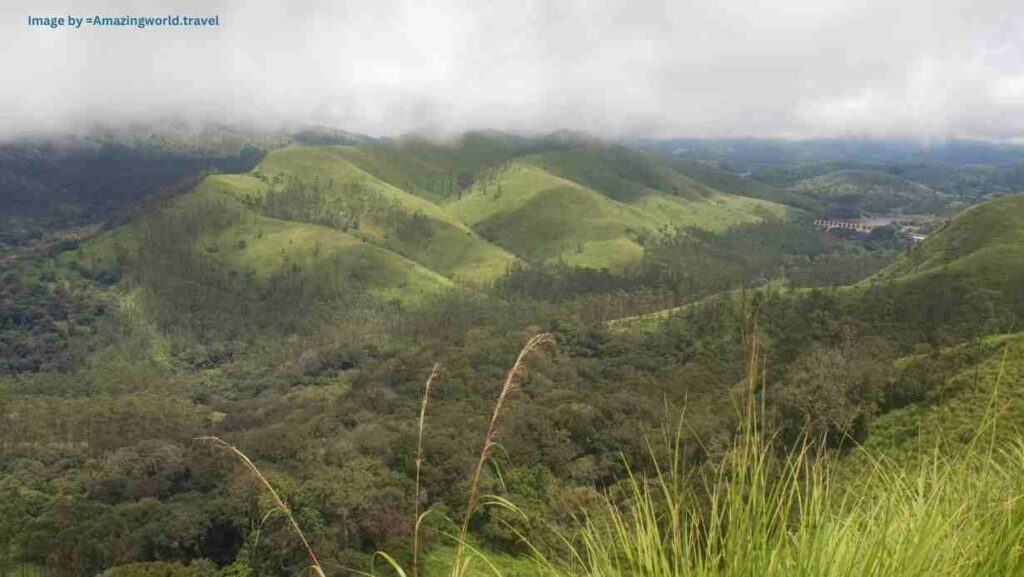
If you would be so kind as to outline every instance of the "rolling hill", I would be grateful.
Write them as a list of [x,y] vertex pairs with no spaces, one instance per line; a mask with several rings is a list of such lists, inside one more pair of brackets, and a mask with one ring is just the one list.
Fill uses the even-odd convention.
[[[394,252],[380,247],[357,236],[330,227],[269,217],[253,213],[244,206],[232,206],[240,214],[233,224],[212,234],[201,236],[196,242],[209,250],[217,261],[232,270],[250,271],[256,280],[265,281],[291,268],[307,278],[321,277],[333,283],[357,282],[381,298],[413,302],[423,295],[450,286],[451,282],[440,274]],[[190,195],[181,199],[179,210],[207,211],[211,203],[224,202],[229,206],[238,195],[267,189],[262,182],[249,176],[217,175],[206,178]],[[222,199],[226,192],[232,197],[228,200]]]
[[0,203],[5,207],[0,213],[0,249],[20,246],[43,237],[50,231],[73,227],[95,225],[118,217],[138,203],[167,189],[175,187],[199,172],[212,169],[230,172],[248,171],[257,163],[265,149],[282,145],[288,141],[284,135],[238,131],[220,127],[208,127],[200,131],[173,125],[133,130],[100,130],[53,140],[33,139],[0,142]]
[[940,213],[946,210],[949,199],[943,194],[926,186],[894,175],[872,170],[840,170],[800,181],[794,188],[798,192],[822,201],[838,217],[857,217],[862,212],[889,212],[897,209],[907,213]]
[[554,174],[576,181],[615,200],[628,203],[634,202],[653,192],[662,192],[692,200],[697,200],[712,195],[715,191],[681,174],[652,156],[639,150],[620,145],[604,146],[585,145],[565,150],[528,155],[522,159]]
[[571,146],[571,140],[555,135],[542,138],[530,138],[494,131],[473,131],[454,137],[443,139],[414,134],[365,142],[357,146],[340,147],[335,152],[379,179],[405,191],[440,204],[458,199],[463,191],[485,172],[498,167],[511,159],[528,154]]
[[379,221],[361,228],[360,237],[408,257],[449,278],[488,280],[519,258],[530,261],[562,261],[581,266],[622,270],[640,259],[643,241],[667,227],[680,228],[694,227],[719,231],[736,225],[790,217],[796,211],[776,203],[720,192],[681,174],[661,160],[642,151],[571,134],[558,134],[532,139],[490,131],[469,133],[447,141],[415,136],[365,142],[350,146],[296,147],[274,151],[253,171],[258,175],[282,174],[336,188],[339,195],[351,194],[354,188],[368,189],[429,222],[430,242],[403,242],[398,234],[387,235]]
[[769,219],[785,219],[795,212],[778,204],[726,193],[706,186],[676,171],[662,161],[644,152],[622,146],[584,146],[567,150],[526,156],[522,160],[552,173],[579,183],[611,199],[640,209],[656,227],[693,227],[721,232],[732,226]]
[[318,188],[319,198],[311,199],[297,191],[288,198],[287,185],[281,195],[286,203],[315,203],[312,212],[334,211],[354,214],[358,224],[352,222],[351,233],[365,241],[402,255],[449,279],[475,282],[486,281],[503,273],[516,259],[509,253],[483,240],[468,227],[434,203],[393,186],[366,172],[347,159],[352,150],[342,146],[292,147],[271,152],[253,171],[256,176],[272,181],[283,176],[293,178],[292,188]]
[[669,163],[677,171],[707,186],[726,193],[790,205],[813,212],[821,212],[825,205],[819,200],[790,189],[772,186],[742,175],[721,169],[714,162],[672,158]]
[[897,462],[917,459],[938,449],[943,452],[961,452],[970,443],[980,441],[986,444],[998,438],[1003,444],[1020,434],[1019,426],[1024,416],[1024,333],[986,337],[978,342],[949,347],[931,355],[921,355],[898,360],[897,366],[902,376],[897,386],[910,388],[917,397],[914,402],[880,415],[872,426],[872,432],[862,449],[869,454],[882,454]]
[[[1024,281],[1024,193],[1002,197],[976,205],[958,214],[923,242],[904,253],[893,263],[879,272],[851,286],[837,287],[836,294],[841,295],[846,305],[854,308],[875,306],[881,295],[875,289],[883,291],[890,307],[883,321],[928,324],[933,316],[954,317],[954,311],[965,319],[982,311],[1003,310],[1010,325],[1023,311],[1019,297]],[[617,330],[650,330],[675,313],[688,308],[684,306],[611,321],[611,326]],[[724,297],[720,293],[697,302],[709,302]],[[807,289],[794,288],[789,294],[802,295]],[[932,315],[934,309],[943,309],[943,315]]]
[[913,286],[954,281],[973,285],[980,290],[1001,292],[1007,295],[1018,294],[1024,284],[1024,193],[1003,197],[973,206],[959,214],[920,245],[915,247],[886,269],[860,284],[867,285],[877,282],[893,282]]
[[[268,184],[249,175],[210,175],[190,192],[166,204],[158,211],[142,215],[130,224],[100,236],[79,249],[62,255],[61,261],[95,269],[116,269],[115,274],[127,273],[144,286],[167,284],[169,275],[176,274],[177,280],[195,285],[200,292],[207,291],[202,285],[217,284],[226,277],[266,289],[286,278],[299,279],[306,291],[318,291],[325,296],[349,291],[366,292],[377,298],[411,304],[428,294],[452,285],[449,279],[398,254],[331,227],[270,217],[255,211],[244,201],[266,193]],[[218,274],[216,283],[202,276],[210,273]]]
[[[251,317],[264,309],[286,317],[291,302],[310,304],[365,297],[408,307],[459,283],[477,287],[499,277],[517,262],[557,262],[621,272],[641,262],[645,244],[667,230],[695,227],[719,232],[739,224],[788,219],[796,210],[777,203],[724,193],[699,183],[645,152],[568,135],[531,139],[494,133],[471,133],[448,143],[413,137],[391,141],[357,140],[354,144],[294,145],[270,151],[248,174],[210,174],[184,194],[155,203],[124,226],[107,231],[60,258],[65,265],[79,267],[92,276],[125,277],[148,290],[170,320],[181,310],[203,310],[210,326],[230,324],[228,317]],[[439,177],[454,178],[446,192],[429,184]]]
[[642,237],[656,233],[653,223],[646,221],[642,212],[636,208],[616,202],[582,185],[546,172],[532,165],[515,163],[500,170],[470,189],[462,199],[448,206],[450,213],[470,224],[486,238],[529,261],[564,260],[572,264],[602,268],[621,268],[639,260],[642,254]]
[[451,213],[471,225],[482,235],[526,260],[535,262],[561,260],[574,265],[621,270],[640,261],[644,243],[667,228],[683,229],[693,227],[719,231],[736,225],[773,219],[786,220],[792,211],[781,205],[721,193],[695,183],[662,165],[650,164],[654,171],[631,175],[587,148],[525,157],[485,174],[457,201],[446,206]]

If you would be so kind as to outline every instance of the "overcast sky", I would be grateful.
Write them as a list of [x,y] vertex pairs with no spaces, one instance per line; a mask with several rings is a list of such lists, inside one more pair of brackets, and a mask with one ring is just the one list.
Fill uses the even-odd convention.
[[[92,122],[138,121],[162,114],[263,124],[317,122],[377,135],[417,130],[450,131],[484,127],[523,132],[575,129],[611,136],[863,136],[938,139],[949,137],[998,138],[1024,136],[1024,0],[784,0],[762,1],[738,0],[350,0],[250,2],[216,0],[143,2],[5,0],[0,8],[0,134],[80,128]],[[220,16],[220,27],[188,30],[181,28],[44,28],[27,26],[27,16],[160,15],[171,13]]]

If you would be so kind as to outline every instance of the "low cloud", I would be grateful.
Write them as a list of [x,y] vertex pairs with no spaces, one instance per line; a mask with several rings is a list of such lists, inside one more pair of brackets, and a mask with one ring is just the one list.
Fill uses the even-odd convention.
[[[231,2],[89,2],[86,8],[66,2],[6,2],[0,10],[0,75],[0,134],[77,130],[95,123],[141,122],[167,114],[190,119],[266,126],[314,122],[372,134],[392,134],[414,130],[450,132],[483,127],[526,132],[572,129],[612,136],[733,136],[804,137],[836,136],[1014,138],[1024,134],[1024,3],[1015,0],[793,1],[585,1],[372,0],[257,3]],[[219,15],[219,27],[83,27],[77,29],[28,26],[28,16],[162,16],[170,9],[177,15]]]

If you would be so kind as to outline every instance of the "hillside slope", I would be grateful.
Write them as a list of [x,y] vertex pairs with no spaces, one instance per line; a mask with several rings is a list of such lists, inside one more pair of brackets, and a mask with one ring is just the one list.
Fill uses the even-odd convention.
[[[329,278],[331,282],[361,284],[381,298],[412,302],[422,296],[450,285],[445,277],[407,258],[350,234],[325,226],[285,220],[260,215],[238,206],[239,216],[233,224],[215,233],[201,236],[197,241],[211,247],[215,258],[226,266],[239,271],[251,271],[256,279],[266,280],[291,268],[310,278],[317,276]],[[246,176],[217,176],[209,177],[178,203],[181,210],[205,211],[211,202],[227,202],[223,198],[226,192],[232,200],[240,195],[240,191],[258,191],[267,188],[256,179]]]
[[720,232],[732,226],[770,219],[787,219],[794,211],[779,204],[725,193],[702,184],[678,172],[661,160],[639,150],[614,145],[610,146],[583,146],[561,151],[524,156],[521,161],[538,166],[546,171],[581,184],[611,199],[640,209],[656,227],[693,227]]
[[912,462],[938,450],[945,453],[961,452],[972,442],[1003,444],[1017,437],[1024,419],[1024,334],[1019,334],[991,336],[977,342],[948,348],[931,355],[924,355],[898,360],[897,366],[902,376],[897,386],[902,387],[901,394],[914,396],[916,401],[881,415],[872,423],[871,432],[861,449],[867,454],[882,455],[895,462]]
[[726,193],[790,205],[806,210],[817,212],[823,210],[824,204],[819,200],[792,190],[768,185],[742,175],[724,170],[711,162],[673,158],[669,161],[673,169],[704,185]]
[[920,245],[910,250],[892,265],[861,284],[867,285],[876,282],[896,282],[908,285],[920,285],[929,283],[954,282],[966,283],[988,291],[999,291],[1005,294],[1018,294],[1024,284],[1024,193],[1003,197],[973,206],[959,214]]
[[716,191],[674,170],[662,160],[637,149],[603,143],[576,134],[555,134],[539,138],[518,137],[497,132],[472,132],[446,141],[416,135],[347,145],[287,148],[271,153],[252,173],[279,188],[314,188],[336,207],[348,197],[370,194],[391,205],[369,212],[352,234],[407,257],[449,278],[479,281],[494,278],[518,258],[536,262],[561,260],[575,265],[622,270],[640,260],[644,240],[666,228],[695,227],[719,231],[736,225],[790,217],[794,210],[780,204]]
[[529,164],[513,163],[477,183],[462,199],[447,206],[450,213],[471,225],[485,237],[528,261],[564,260],[568,263],[599,268],[622,268],[642,257],[642,237],[656,233],[654,224],[646,220],[643,213],[635,208],[612,200],[580,184],[551,174]]
[[[788,218],[793,209],[775,203],[722,193],[682,175],[657,158],[627,147],[607,146],[565,135],[536,140],[493,133],[472,133],[448,144],[418,138],[333,145],[294,145],[270,151],[249,174],[208,176],[189,192],[139,215],[129,226],[104,233],[64,260],[115,276],[127,273],[154,287],[183,282],[203,294],[220,294],[225,305],[232,290],[246,290],[283,295],[285,285],[307,302],[363,294],[408,305],[458,282],[478,286],[502,275],[517,261],[556,262],[622,272],[642,261],[645,243],[667,230],[694,227],[718,231],[740,224]],[[455,196],[435,200],[427,185],[434,176],[456,177]],[[165,278],[170,270],[178,271],[173,283]],[[165,290],[164,300],[177,298]],[[405,183],[414,193],[394,184]]]
[[271,183],[270,191],[276,193],[274,199],[263,197],[263,210],[275,211],[274,205],[284,205],[281,209],[291,220],[309,220],[325,216],[344,216],[343,220],[335,223],[357,237],[408,258],[449,279],[484,281],[502,274],[515,260],[514,256],[482,239],[464,224],[430,201],[395,187],[367,173],[348,160],[352,149],[344,146],[323,146],[319,147],[292,147],[272,152],[254,169],[253,174]]
[[859,211],[874,212],[887,212],[898,209],[908,213],[938,213],[944,211],[949,200],[945,195],[926,186],[889,174],[872,170],[841,170],[806,179],[798,183],[794,190],[820,200],[830,207],[842,211],[838,216],[856,216]]
[[0,248],[19,246],[62,228],[91,225],[124,215],[135,205],[192,178],[199,172],[212,169],[233,172],[250,170],[260,159],[264,150],[286,144],[287,137],[280,134],[261,134],[211,126],[198,132],[175,125],[115,130],[93,129],[80,135],[44,140],[29,139],[0,142],[0,219]]
[[619,145],[596,146],[596,145],[575,147],[565,150],[528,155],[521,159],[552,173],[577,182],[621,202],[633,202],[654,191],[662,192],[692,200],[697,200],[712,195],[715,191],[675,171],[666,164],[639,150]]
[[[904,325],[904,331],[914,327],[933,338],[947,338],[961,333],[958,324],[971,325],[971,319],[982,315],[1003,320],[985,330],[983,334],[1017,330],[1016,321],[1024,312],[1019,296],[1024,285],[1024,194],[1016,194],[981,203],[962,212],[920,244],[911,248],[885,269],[853,285],[835,287],[835,294],[841,297],[842,305],[851,309],[851,315],[874,310],[872,322],[879,325]],[[619,330],[647,330],[657,327],[659,322],[688,307],[684,306],[616,320],[610,325]],[[782,293],[797,298],[810,289],[793,288]],[[734,293],[722,293],[707,297],[697,302],[708,303]]]
[[516,157],[545,150],[565,148],[569,144],[563,139],[551,137],[530,138],[494,131],[473,131],[451,138],[443,139],[414,134],[362,143],[357,146],[338,147],[334,152],[380,180],[413,194],[437,203],[455,200],[483,174]]
[[[228,278],[266,290],[287,281],[324,296],[366,292],[375,297],[411,304],[452,284],[448,279],[404,257],[332,227],[269,217],[254,211],[245,201],[266,193],[268,185],[259,179],[246,175],[210,175],[191,191],[153,212],[142,215],[130,224],[100,236],[77,250],[62,255],[62,261],[95,268],[119,268],[115,274],[127,274],[143,285],[162,290],[173,281],[190,284],[202,293]],[[216,273],[216,280],[205,277]]]
[[[527,156],[485,174],[457,201],[446,206],[451,214],[469,224],[483,236],[528,261],[536,262],[561,260],[571,264],[620,271],[640,261],[645,243],[667,229],[699,228],[718,231],[740,224],[788,218],[791,210],[781,205],[724,194],[699,185],[661,165],[641,176],[630,175],[613,163],[603,162],[603,155],[588,149],[573,150]],[[648,185],[662,186],[665,190],[652,188]]]

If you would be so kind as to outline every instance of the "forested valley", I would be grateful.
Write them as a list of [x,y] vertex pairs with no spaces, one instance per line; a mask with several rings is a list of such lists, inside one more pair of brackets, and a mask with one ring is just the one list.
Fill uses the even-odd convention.
[[[120,137],[116,163],[107,148],[72,161],[40,147],[0,157],[0,190],[21,208],[0,221],[0,576],[239,577],[298,574],[310,568],[309,552],[294,532],[295,520],[327,574],[397,574],[376,552],[427,575],[442,575],[464,548],[453,539],[465,514],[469,544],[510,575],[536,575],[529,558],[562,555],[563,542],[586,536],[579,519],[630,499],[631,478],[657,478],[666,462],[693,472],[687,483],[715,474],[745,429],[744,402],[757,407],[770,455],[782,458],[808,444],[827,452],[839,487],[863,467],[865,446],[908,466],[933,447],[955,454],[981,435],[993,390],[1002,391],[999,443],[1014,443],[1023,409],[1024,197],[1016,193],[1019,157],[992,159],[985,166],[873,151],[874,156],[819,144],[820,160],[763,159],[754,144],[725,159],[674,143],[615,144],[572,133],[529,138],[485,131],[440,144],[419,136],[379,139],[315,132],[219,138],[209,148],[175,138],[146,144]],[[478,492],[515,505],[475,507],[469,485],[498,396],[524,343],[543,333],[553,341],[530,354],[502,413]],[[857,217],[883,211],[927,212],[928,238],[919,243],[894,224],[866,233],[814,228],[816,218]],[[207,438],[216,437],[244,452],[289,506],[283,512],[249,471]],[[436,366],[426,418],[419,420],[425,383]],[[937,185],[939,173],[959,175],[955,188]],[[430,510],[414,538],[413,514]],[[87,173],[106,175],[83,186]]]

